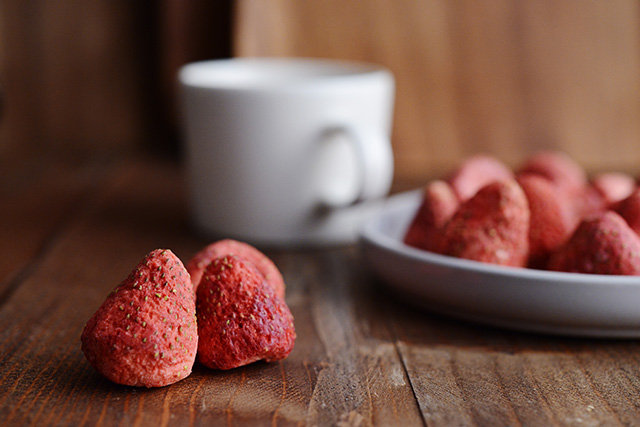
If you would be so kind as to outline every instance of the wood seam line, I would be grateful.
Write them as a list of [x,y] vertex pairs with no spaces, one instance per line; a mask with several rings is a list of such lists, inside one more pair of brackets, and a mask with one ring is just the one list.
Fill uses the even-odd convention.
[[411,377],[408,371],[405,360],[399,347],[399,340],[397,332],[393,321],[389,322],[391,330],[393,337],[393,345],[397,355],[402,367],[403,371],[408,382],[418,411],[424,427],[427,427],[428,425],[423,412],[421,408],[415,388]]

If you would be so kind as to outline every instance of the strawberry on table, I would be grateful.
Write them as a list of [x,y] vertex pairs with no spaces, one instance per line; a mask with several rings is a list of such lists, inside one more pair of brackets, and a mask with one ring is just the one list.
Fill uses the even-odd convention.
[[174,383],[188,376],[191,372],[196,356],[198,340],[193,291],[189,275],[182,263],[170,250],[157,249],[149,253],[128,276],[107,298],[86,324],[81,337],[83,351],[90,364],[100,373],[113,382],[131,386],[160,387]]
[[198,360],[206,366],[216,369],[231,369],[261,360],[269,362],[285,358],[292,350],[296,335],[291,313],[285,302],[265,280],[262,274],[250,263],[237,256],[225,256],[216,259],[207,266],[204,272],[197,291],[197,304],[199,341]]
[[244,259],[255,266],[255,267],[281,298],[285,297],[285,283],[279,270],[273,262],[264,254],[254,247],[246,243],[230,239],[224,239],[210,244],[194,255],[187,263],[186,267],[190,274],[195,293],[205,268],[214,260],[219,257],[223,257],[229,255],[236,255]]

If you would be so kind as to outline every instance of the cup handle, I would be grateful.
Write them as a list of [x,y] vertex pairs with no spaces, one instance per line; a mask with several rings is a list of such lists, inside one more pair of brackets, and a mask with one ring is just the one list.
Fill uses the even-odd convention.
[[323,135],[320,141],[319,157],[317,158],[320,199],[322,205],[333,208],[349,206],[357,202],[383,196],[389,192],[393,175],[393,155],[389,138],[379,131],[356,129],[338,126],[328,129]]

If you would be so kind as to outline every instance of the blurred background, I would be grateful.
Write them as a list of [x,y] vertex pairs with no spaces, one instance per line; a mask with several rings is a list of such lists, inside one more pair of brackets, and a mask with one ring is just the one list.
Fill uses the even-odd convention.
[[529,0],[521,1],[499,0],[364,0],[188,0],[129,1],[125,0],[1,0],[0,5],[0,86],[3,100],[0,127],[0,157],[19,159],[30,155],[71,156],[79,159],[155,152],[180,158],[176,73],[181,64],[197,60],[235,56],[307,56],[369,61],[388,66],[397,78],[397,93],[393,138],[397,181],[410,188],[445,172],[465,156],[479,152],[489,152],[513,166],[531,152],[549,147],[566,151],[589,171],[620,170],[640,175],[640,2],[633,0]]

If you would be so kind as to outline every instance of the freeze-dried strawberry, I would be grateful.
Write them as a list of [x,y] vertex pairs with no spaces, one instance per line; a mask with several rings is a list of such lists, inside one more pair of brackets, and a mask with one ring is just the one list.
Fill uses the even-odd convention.
[[260,360],[273,361],[285,358],[292,350],[296,336],[291,312],[284,301],[264,279],[254,266],[236,256],[225,256],[214,260],[205,269],[197,291],[197,304],[199,341],[198,360],[206,366],[216,369],[231,369]]
[[433,243],[433,237],[436,230],[442,227],[453,215],[458,208],[459,202],[450,185],[443,181],[437,180],[429,183],[424,189],[421,204],[412,221],[406,233],[404,241],[408,245],[427,250],[431,250]]
[[526,266],[529,253],[528,235],[530,214],[527,200],[523,191],[513,179],[491,183],[481,189],[470,199],[462,204],[448,223],[438,232],[437,243],[437,251],[446,255],[501,265],[522,267]]
[[626,221],[629,226],[636,234],[640,235],[640,188],[634,191],[626,198],[616,203],[611,208],[620,215]]
[[113,382],[133,386],[158,387],[174,383],[190,375],[196,355],[198,339],[195,315],[195,302],[189,275],[182,263],[170,250],[157,249],[149,253],[128,276],[107,298],[86,324],[81,337],[83,353],[96,370]]
[[613,211],[609,211],[583,220],[568,241],[550,257],[548,268],[554,271],[574,272],[592,274],[627,275],[640,275],[640,237],[630,228],[622,217]]
[[578,222],[585,218],[604,213],[609,209],[609,204],[605,198],[601,191],[590,185],[588,185],[576,196],[567,198],[572,201],[574,216]]
[[453,172],[448,178],[447,181],[451,186],[458,197],[460,201],[465,201],[474,195],[480,189],[490,183],[497,181],[512,179],[513,175],[512,171],[504,164],[495,158],[488,155],[480,154],[465,159]]
[[577,223],[570,204],[559,189],[548,180],[538,175],[529,174],[518,177],[518,182],[526,194],[530,212],[529,243],[530,258],[529,263],[531,267],[540,268],[545,266],[550,253],[554,251],[566,241],[576,227]]
[[581,193],[587,184],[587,177],[585,172],[580,165],[565,153],[557,151],[540,151],[527,158],[524,163],[517,171],[517,175],[530,174],[534,174],[542,176],[549,180],[562,189],[576,195]]
[[591,186],[597,190],[602,195],[604,202],[607,206],[626,198],[636,189],[636,183],[634,178],[628,174],[620,172],[605,172],[595,175],[591,180]]
[[185,266],[190,273],[195,292],[201,279],[203,273],[208,264],[216,258],[231,255],[236,255],[254,265],[281,298],[285,297],[285,283],[279,270],[275,264],[264,254],[254,247],[246,243],[230,239],[225,239],[210,244],[194,255]]

